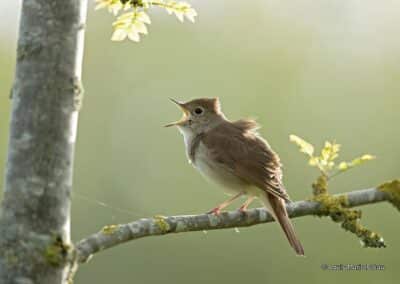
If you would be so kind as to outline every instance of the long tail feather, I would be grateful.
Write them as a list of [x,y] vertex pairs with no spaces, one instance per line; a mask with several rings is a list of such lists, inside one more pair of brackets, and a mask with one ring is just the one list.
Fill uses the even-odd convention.
[[263,196],[262,196],[261,200],[266,208],[273,216],[275,220],[279,223],[285,234],[290,244],[295,251],[297,255],[304,256],[304,250],[300,242],[295,233],[294,228],[287,213],[285,205],[284,200],[271,194],[267,193]]

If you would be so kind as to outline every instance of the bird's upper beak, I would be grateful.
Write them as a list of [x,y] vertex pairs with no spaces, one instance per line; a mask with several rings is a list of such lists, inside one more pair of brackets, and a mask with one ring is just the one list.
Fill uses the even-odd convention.
[[170,100],[180,107],[183,112],[183,115],[181,119],[177,121],[170,123],[164,126],[167,127],[174,126],[178,126],[183,124],[188,120],[189,112],[185,107],[185,104],[175,100],[171,98],[170,99]]

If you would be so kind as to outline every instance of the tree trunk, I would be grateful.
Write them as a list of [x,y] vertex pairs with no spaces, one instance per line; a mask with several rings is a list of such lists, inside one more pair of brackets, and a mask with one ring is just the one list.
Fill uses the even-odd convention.
[[4,197],[0,213],[0,284],[12,283],[27,284],[65,283],[74,261],[74,251],[70,244],[70,202],[72,186],[73,155],[77,128],[78,110],[82,95],[82,90],[80,82],[83,51],[84,25],[86,14],[86,0],[23,0],[18,43],[15,81],[12,94],[12,109],[8,155],[5,178]]

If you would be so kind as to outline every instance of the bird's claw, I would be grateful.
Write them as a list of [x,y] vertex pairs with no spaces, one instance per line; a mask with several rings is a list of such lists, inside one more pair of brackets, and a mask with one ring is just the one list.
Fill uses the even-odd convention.
[[217,207],[215,208],[214,208],[211,210],[205,213],[208,214],[212,214],[217,216],[221,214],[221,209]]
[[238,210],[242,213],[246,213],[248,209],[248,205],[247,204],[243,204],[245,205],[240,206]]
[[244,207],[242,206],[237,210],[241,213],[246,213],[247,211],[247,207]]

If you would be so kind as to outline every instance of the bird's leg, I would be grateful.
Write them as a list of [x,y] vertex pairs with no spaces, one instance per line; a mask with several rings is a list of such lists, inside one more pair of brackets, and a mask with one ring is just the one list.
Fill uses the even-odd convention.
[[239,211],[244,212],[246,211],[248,206],[251,204],[255,197],[253,196],[249,197],[248,198],[242,205],[239,209]]
[[244,194],[245,193],[241,192],[227,200],[220,204],[218,206],[207,212],[207,214],[212,214],[219,215],[221,212],[221,210],[229,205],[235,200]]

